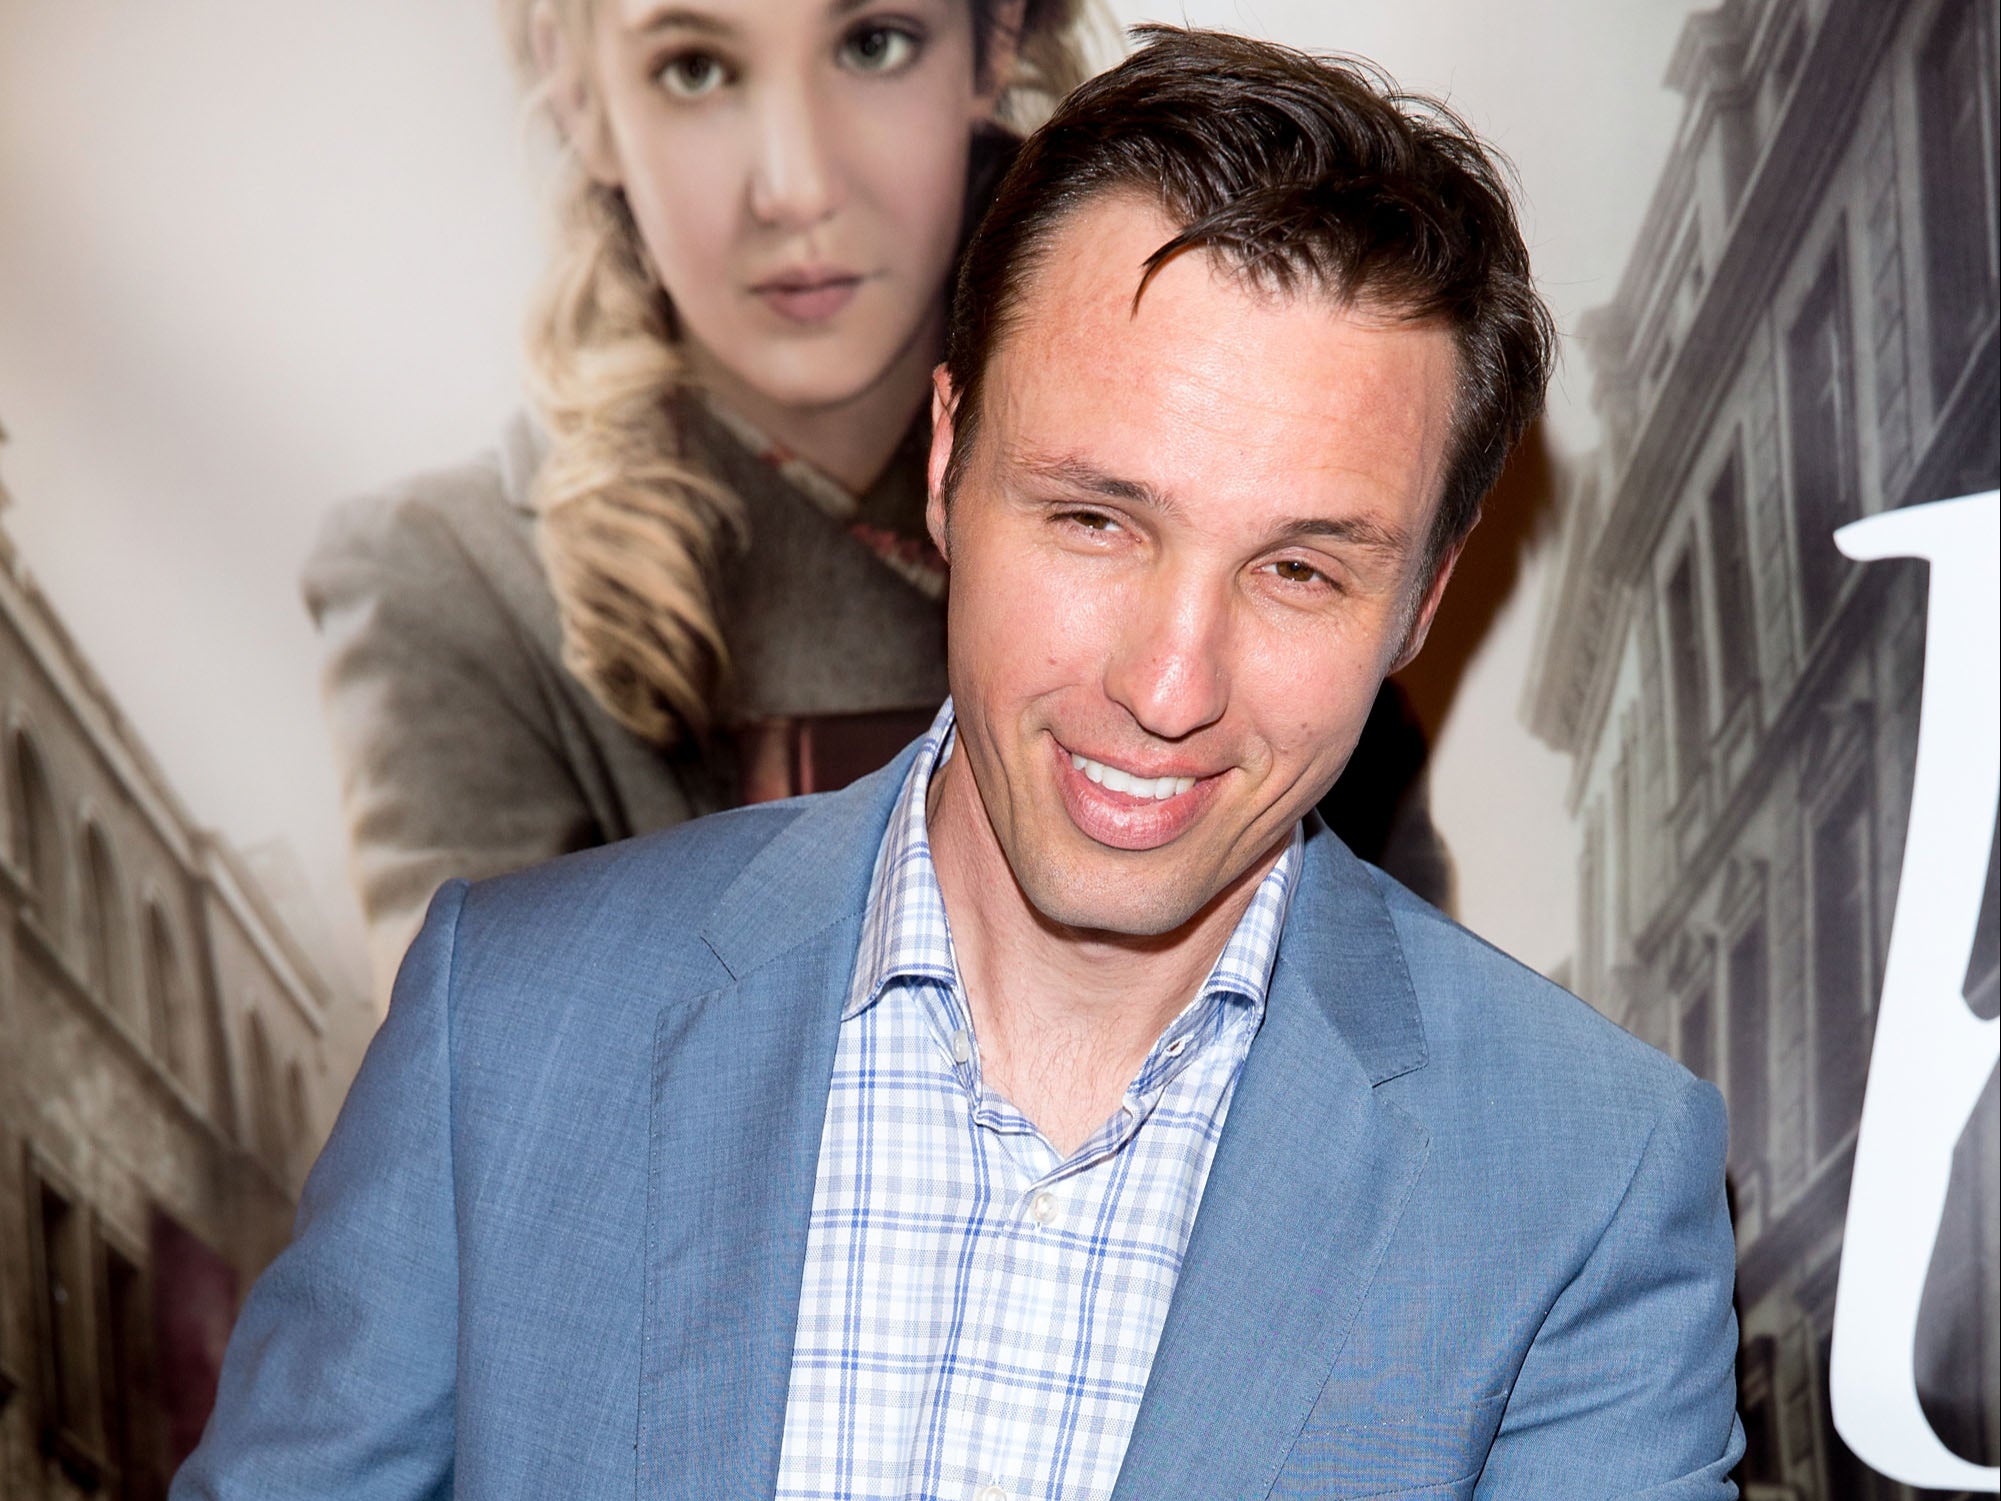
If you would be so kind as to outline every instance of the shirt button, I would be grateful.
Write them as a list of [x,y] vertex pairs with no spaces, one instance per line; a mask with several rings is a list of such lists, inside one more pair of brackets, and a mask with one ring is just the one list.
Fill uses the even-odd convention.
[[1052,1192],[1044,1191],[1036,1195],[1030,1205],[1031,1215],[1039,1226],[1046,1227],[1052,1224],[1058,1216],[1060,1208],[1058,1200]]
[[972,1046],[970,1036],[963,1030],[954,1030],[950,1040],[951,1054],[956,1064],[963,1065],[970,1061],[972,1054]]
[[1008,1493],[998,1484],[989,1484],[981,1487],[976,1494],[975,1501],[1009,1501]]

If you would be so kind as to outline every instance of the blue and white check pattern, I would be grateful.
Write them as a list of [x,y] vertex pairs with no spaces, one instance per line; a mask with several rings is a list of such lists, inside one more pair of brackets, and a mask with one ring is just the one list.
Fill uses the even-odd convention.
[[1199,993],[1156,1041],[1112,1118],[1067,1160],[1007,1101],[986,1088],[928,842],[925,799],[933,768],[949,755],[954,716],[947,702],[913,763],[879,851],[853,979],[840,1026],[809,1231],[777,1491],[780,1500],[1099,1501],[1114,1488],[1235,1083],[1259,1024],[1302,842],[1300,832],[1257,891]]

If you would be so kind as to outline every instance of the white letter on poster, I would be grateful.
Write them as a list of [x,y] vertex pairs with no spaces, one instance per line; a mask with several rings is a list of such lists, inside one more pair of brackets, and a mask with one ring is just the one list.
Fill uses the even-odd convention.
[[1854,1164],[1833,1324],[1830,1382],[1833,1424],[1857,1456],[1885,1475],[1919,1487],[2001,1492],[2001,1469],[1973,1465],[1944,1447],[1920,1408],[1914,1352],[1921,1295],[1942,1220],[1955,1145],[2001,1052],[2001,1021],[1975,1018],[1962,993],[1985,877],[2001,782],[2001,491],[1871,515],[1834,533],[1840,550],[1857,561],[1911,556],[1931,563],[1923,690],[1909,825]]

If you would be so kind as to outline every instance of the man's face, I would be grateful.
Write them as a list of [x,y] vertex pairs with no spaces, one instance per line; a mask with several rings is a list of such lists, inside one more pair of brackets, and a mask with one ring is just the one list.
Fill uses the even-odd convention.
[[1132,306],[1143,260],[1176,231],[1154,206],[1122,193],[1086,204],[1062,227],[987,373],[980,427],[959,491],[946,503],[941,483],[952,434],[943,373],[932,457],[931,531],[950,560],[949,668],[962,754],[995,842],[1033,908],[1066,927],[1135,935],[1172,933],[1276,856],[1293,825],[1331,785],[1354,747],[1383,676],[1417,649],[1452,563],[1427,566],[1425,541],[1443,481],[1458,366],[1447,330],[1342,307],[1313,290],[1282,298],[1252,287],[1203,251],[1172,259]]

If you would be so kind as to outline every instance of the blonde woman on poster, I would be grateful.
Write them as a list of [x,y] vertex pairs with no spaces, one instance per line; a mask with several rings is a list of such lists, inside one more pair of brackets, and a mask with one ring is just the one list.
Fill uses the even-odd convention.
[[[883,764],[925,728],[944,695],[943,568],[922,527],[930,391],[958,249],[1014,152],[1013,121],[1058,98],[1081,77],[1084,0],[944,0],[859,6],[834,0],[717,0],[665,10],[632,0],[501,0],[504,25],[522,78],[567,145],[558,244],[529,328],[533,416],[516,419],[493,454],[336,509],[306,570],[305,593],[325,645],[325,694],[376,981],[385,988],[436,887],[668,826],[721,807],[837,787]],[[1447,861],[1423,800],[1424,737],[1399,692],[1387,687],[1343,781],[1321,810],[1352,847],[1434,901],[1446,901]]]
[[712,809],[840,784],[881,764],[923,729],[945,694],[941,569],[922,528],[930,371],[941,355],[950,276],[962,238],[1016,142],[1002,122],[1078,81],[1077,0],[905,0],[856,6],[819,0],[708,0],[667,10],[632,0],[502,0],[503,22],[523,79],[566,143],[559,238],[528,334],[532,407],[490,455],[336,510],[307,568],[304,590],[326,647],[325,695],[376,976],[385,984],[435,888],[679,822]]

